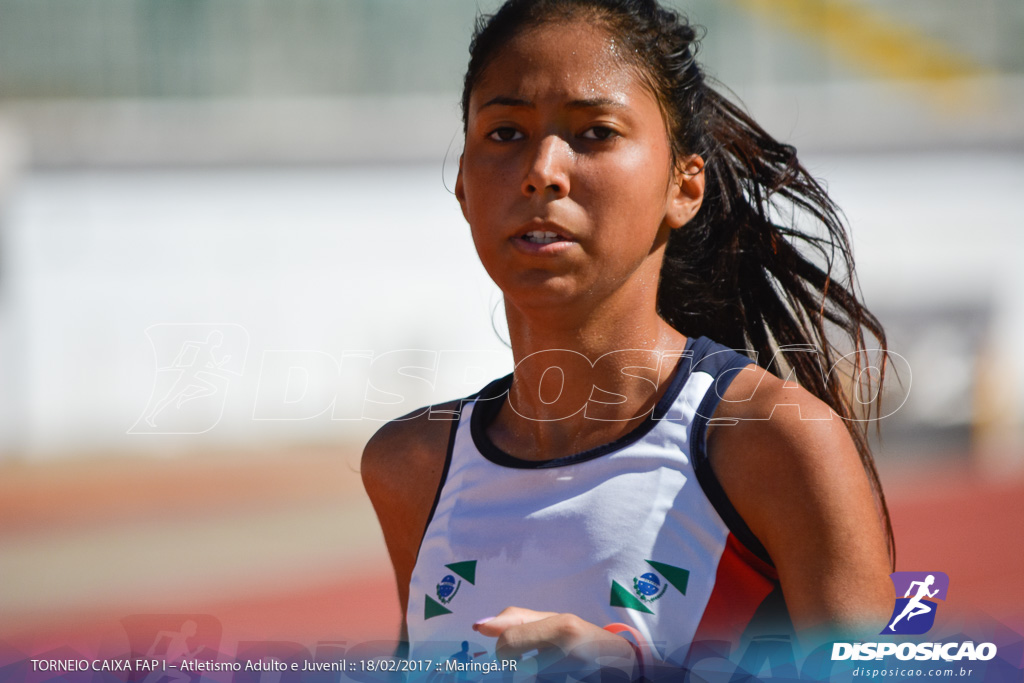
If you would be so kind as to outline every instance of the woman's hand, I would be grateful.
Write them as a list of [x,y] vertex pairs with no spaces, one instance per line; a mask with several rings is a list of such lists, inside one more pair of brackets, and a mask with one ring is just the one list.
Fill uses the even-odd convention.
[[637,667],[636,651],[629,641],[575,615],[536,611],[517,607],[508,607],[497,616],[478,622],[472,627],[482,635],[497,638],[496,655],[497,659],[520,659],[536,650],[535,662],[539,673],[547,671],[569,671],[580,680],[600,673],[600,680],[631,680]]

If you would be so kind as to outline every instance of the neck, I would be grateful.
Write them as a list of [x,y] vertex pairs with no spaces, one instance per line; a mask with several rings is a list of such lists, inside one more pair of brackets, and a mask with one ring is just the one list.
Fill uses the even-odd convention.
[[531,459],[548,459],[578,452],[609,442],[633,429],[652,409],[663,393],[687,339],[658,316],[652,305],[638,309],[604,305],[581,316],[553,310],[527,311],[505,304],[516,367],[509,399],[490,433],[498,446],[515,456]]

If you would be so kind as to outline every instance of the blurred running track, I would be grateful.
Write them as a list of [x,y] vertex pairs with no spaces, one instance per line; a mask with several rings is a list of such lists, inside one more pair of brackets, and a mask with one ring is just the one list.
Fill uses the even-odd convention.
[[[310,647],[325,641],[352,643],[396,638],[399,612],[390,566],[373,513],[359,483],[357,451],[310,450],[271,455],[221,454],[160,459],[149,457],[98,457],[37,464],[0,465],[0,640],[24,653],[39,653],[62,646],[85,652],[126,643],[121,619],[135,614],[208,614],[221,622],[224,643],[258,640],[295,642]],[[912,471],[888,471],[883,475],[896,532],[899,570],[945,571],[952,579],[945,614],[983,612],[1024,634],[1024,478],[984,479],[964,467],[948,467],[923,477]]]

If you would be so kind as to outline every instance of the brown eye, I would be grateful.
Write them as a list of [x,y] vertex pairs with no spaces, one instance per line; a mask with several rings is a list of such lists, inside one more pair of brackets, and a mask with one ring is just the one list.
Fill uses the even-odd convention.
[[581,137],[588,139],[604,141],[617,136],[617,133],[611,128],[604,126],[593,126],[582,133]]
[[523,138],[521,133],[514,128],[510,127],[500,127],[491,132],[488,136],[489,139],[501,142],[507,142]]

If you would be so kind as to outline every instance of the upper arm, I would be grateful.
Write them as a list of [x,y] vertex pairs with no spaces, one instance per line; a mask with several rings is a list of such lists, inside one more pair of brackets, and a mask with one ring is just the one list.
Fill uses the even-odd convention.
[[778,571],[785,601],[795,626],[802,629],[824,627],[846,629],[883,625],[892,607],[892,588],[887,576],[891,570],[885,531],[872,487],[846,425],[828,406],[801,388],[786,383],[758,368],[740,372],[726,393],[715,416],[738,419],[736,424],[716,427],[707,435],[712,468],[734,507],[767,550]]
[[[409,583],[421,542],[445,466],[449,438],[454,422],[449,419],[436,419],[440,412],[435,412],[435,419],[431,419],[428,410],[389,422],[377,431],[364,448],[361,464],[361,474],[364,486],[376,512],[395,573],[403,616],[407,607]],[[458,403],[434,407],[435,411],[454,410]]]

